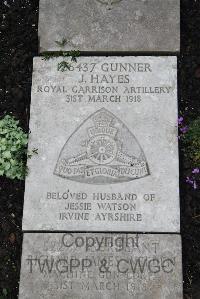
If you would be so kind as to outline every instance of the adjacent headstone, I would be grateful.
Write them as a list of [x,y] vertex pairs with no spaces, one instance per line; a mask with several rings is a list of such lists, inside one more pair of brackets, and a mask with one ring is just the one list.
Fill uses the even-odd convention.
[[24,237],[22,261],[19,299],[39,299],[43,298],[60,299],[86,299],[102,299],[106,298],[113,299],[182,299],[182,273],[181,250],[181,241],[180,236],[174,235],[165,235],[101,234],[47,233],[37,233],[25,234]]
[[38,58],[34,59],[34,65],[31,109],[29,150],[37,149],[39,155],[34,155],[28,162],[29,172],[26,183],[23,224],[23,230],[94,231],[179,232],[179,191],[177,129],[177,57],[80,57],[77,63],[72,63],[70,70],[63,72],[56,70],[63,58],[58,58],[47,61]]
[[68,0],[40,0],[39,19],[39,29],[40,51],[55,51],[59,50],[62,44],[56,43],[66,39],[63,49],[66,50],[79,49],[82,51],[102,51],[106,52],[111,51],[164,51],[177,52],[180,48],[180,0],[83,0],[78,0],[74,1]]

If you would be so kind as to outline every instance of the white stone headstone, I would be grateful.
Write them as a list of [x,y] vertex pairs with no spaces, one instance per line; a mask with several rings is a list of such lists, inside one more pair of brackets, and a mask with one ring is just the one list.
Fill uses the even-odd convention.
[[40,51],[56,51],[60,49],[60,45],[55,42],[67,39],[63,49],[67,50],[78,49],[82,51],[140,51],[164,51],[177,52],[180,48],[180,0],[78,0],[74,1],[68,0],[40,0],[39,19],[39,29]]
[[182,272],[181,249],[181,240],[179,235],[158,235],[94,234],[54,233],[25,233],[24,237],[20,285],[19,299],[89,299],[182,299]]
[[94,231],[179,232],[179,184],[178,161],[177,122],[177,57],[79,57],[77,63],[72,63],[71,70],[63,72],[57,70],[57,65],[63,58],[58,58],[47,61],[38,58],[34,59],[34,64],[31,105],[29,150],[38,149],[38,155],[34,155],[28,162],[29,172],[26,183],[23,223],[23,230]]

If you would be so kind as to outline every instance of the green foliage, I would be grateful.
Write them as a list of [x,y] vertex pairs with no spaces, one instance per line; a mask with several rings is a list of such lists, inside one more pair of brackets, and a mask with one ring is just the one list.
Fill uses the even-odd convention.
[[27,152],[28,134],[24,133],[21,127],[19,127],[19,121],[17,121],[11,116],[7,115],[2,119],[0,121],[0,176],[6,175],[5,176],[11,179],[19,179],[21,180],[25,178],[26,172],[26,156]]
[[[72,50],[70,51],[64,51],[50,52],[46,52],[42,53],[43,58],[44,60],[48,60],[57,57],[70,58],[71,62],[77,62],[77,57],[81,56],[80,55],[80,51],[76,50]],[[70,70],[71,64],[69,61],[64,60],[59,63],[57,68],[58,70],[63,72],[69,70]]]
[[43,52],[42,55],[44,60],[48,60],[56,57],[71,57],[71,61],[77,62],[77,57],[81,56],[80,55],[80,51],[76,50],[73,50],[69,51],[65,51],[49,52]]
[[63,55],[64,52],[63,51],[59,51],[57,52],[44,52],[41,54],[43,58],[43,60],[47,60],[46,61],[56,57],[64,56]]
[[2,296],[0,293],[0,299],[4,299],[7,298],[8,293],[7,289],[3,288],[2,292]]
[[68,40],[66,38],[62,38],[62,40],[60,41],[55,41],[55,42],[58,46],[63,47],[68,43]]
[[198,117],[198,118],[192,121],[189,126],[188,129],[187,133],[184,136],[183,141],[185,146],[185,150],[184,150],[186,158],[188,158],[192,164],[192,166],[200,166],[200,117]]
[[62,62],[58,63],[58,68],[57,66],[58,71],[62,71],[63,72],[67,70],[70,70],[71,64],[69,62],[65,61],[60,61]]
[[71,57],[71,61],[76,62],[77,62],[77,57],[81,56],[80,55],[80,51],[78,50],[71,50],[68,54],[70,55],[67,55]]
[[27,153],[27,157],[28,159],[32,158],[33,154],[38,154],[38,149],[34,148],[32,151]]

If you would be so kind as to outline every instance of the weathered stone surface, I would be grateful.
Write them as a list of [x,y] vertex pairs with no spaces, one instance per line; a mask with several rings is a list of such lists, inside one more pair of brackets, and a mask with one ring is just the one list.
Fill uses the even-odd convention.
[[38,299],[42,298],[61,299],[67,298],[76,299],[103,299],[107,298],[112,299],[182,299],[182,283],[181,240],[179,235],[157,235],[109,234],[39,233],[24,234],[24,236],[19,299]]
[[38,148],[38,155],[34,155],[29,161],[28,166],[30,171],[26,180],[26,184],[23,225],[23,230],[118,231],[179,232],[178,148],[177,143],[177,69],[176,57],[80,57],[69,71],[63,72],[57,71],[57,65],[63,58],[54,59],[47,62],[37,57],[34,61],[30,126],[29,150]]
[[74,1],[68,0],[40,0],[39,34],[40,40],[40,51],[57,51],[61,47],[54,41],[60,41],[65,37],[68,41],[64,48],[65,50],[78,49],[82,51],[170,51],[175,52],[180,50],[180,0],[83,0],[78,0]]

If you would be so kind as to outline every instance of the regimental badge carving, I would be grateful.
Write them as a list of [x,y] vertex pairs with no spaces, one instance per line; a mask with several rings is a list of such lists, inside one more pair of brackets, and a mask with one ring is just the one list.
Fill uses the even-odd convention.
[[106,5],[107,9],[110,9],[108,10],[112,9],[113,5],[118,3],[122,1],[123,0],[96,0],[100,3]]
[[63,178],[85,183],[96,184],[107,184],[125,182],[145,177],[150,174],[147,162],[143,151],[139,144],[134,136],[121,120],[104,108],[97,111],[85,120],[81,125],[69,138],[63,148],[58,159],[54,174]]

